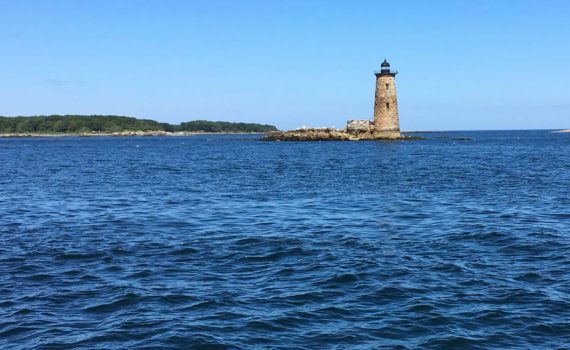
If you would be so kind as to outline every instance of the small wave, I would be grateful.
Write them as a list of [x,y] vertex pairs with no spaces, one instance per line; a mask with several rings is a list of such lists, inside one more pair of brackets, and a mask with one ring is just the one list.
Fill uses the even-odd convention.
[[434,306],[429,304],[423,303],[416,303],[406,308],[406,311],[410,312],[421,313],[427,313],[432,312],[437,310],[438,309]]
[[277,261],[281,259],[286,257],[288,255],[284,252],[274,252],[276,253],[271,253],[266,255],[256,256],[247,256],[240,259],[241,261],[246,262],[268,262]]
[[542,323],[528,327],[528,332],[535,333],[541,336],[548,336],[553,337],[564,336],[568,337],[570,334],[570,323],[566,322],[559,322],[555,323]]
[[330,306],[331,307],[327,307],[316,310],[314,312],[318,314],[323,314],[335,316],[347,316],[355,313],[348,308],[344,307]]
[[183,248],[172,251],[173,252],[168,254],[177,255],[187,255],[194,254],[199,252],[199,250],[194,248],[186,247],[187,248]]
[[411,289],[399,287],[386,286],[382,288],[371,293],[367,293],[359,296],[359,301],[381,305],[388,303],[392,303],[407,299],[411,293],[419,295],[422,295],[424,291],[417,289]]
[[212,308],[218,305],[219,305],[219,303],[213,300],[208,300],[204,301],[201,301],[184,308],[184,310],[188,311],[193,310],[207,309]]
[[48,281],[54,278],[53,277],[53,276],[49,274],[39,273],[40,274],[36,274],[28,276],[28,279],[33,281],[42,282]]
[[434,337],[418,345],[420,348],[431,349],[484,349],[480,346],[484,345],[485,339],[479,338],[459,336],[445,336],[436,338]]
[[15,326],[13,327],[8,327],[1,330],[0,331],[0,339],[2,338],[6,338],[11,337],[22,334],[23,333],[29,333],[37,330],[38,328],[37,327],[25,326]]
[[302,304],[308,302],[319,300],[321,300],[323,297],[322,293],[318,291],[314,291],[312,292],[307,292],[295,294],[290,294],[285,296],[285,298],[288,302],[293,303],[299,304],[300,303]]
[[246,326],[247,327],[253,330],[258,330],[276,332],[287,330],[284,327],[278,326],[270,322],[258,320],[254,320],[247,323]]
[[12,312],[12,316],[21,315],[25,315],[30,314],[34,312],[32,309],[26,308],[22,308],[20,309],[19,309],[13,313]]
[[539,274],[535,272],[528,272],[519,275],[514,278],[514,279],[518,281],[533,282],[537,282],[541,280],[542,278],[543,277]]
[[182,294],[167,294],[169,295],[164,295],[160,297],[160,301],[169,304],[174,304],[176,305],[181,304],[186,304],[192,302],[196,302],[196,297],[190,295]]
[[276,275],[291,276],[297,273],[298,272],[296,269],[289,267],[285,268],[283,268],[278,271],[275,273]]
[[250,237],[246,238],[238,239],[235,243],[238,245],[247,245],[258,244],[263,242],[263,239],[254,237]]
[[83,281],[98,281],[102,278],[96,275],[86,274],[79,277],[79,279]]
[[309,255],[301,248],[294,248],[289,250],[277,252],[273,252],[265,255],[255,256],[247,256],[240,259],[241,261],[248,262],[272,262],[280,260],[286,258],[294,256],[302,255]]
[[289,316],[283,316],[272,320],[272,322],[279,324],[283,327],[293,329],[302,325],[306,324],[311,323],[313,319],[317,316],[316,313],[310,312],[297,312],[293,315]]
[[153,273],[152,271],[148,269],[144,269],[144,270],[136,272],[128,276],[130,278],[143,278],[150,277]]
[[347,284],[356,282],[360,279],[357,275],[350,273],[344,273],[342,274],[335,275],[325,281],[324,282],[324,283],[331,284]]
[[479,322],[486,324],[499,324],[506,321],[505,320],[510,316],[510,314],[502,310],[491,310],[483,312],[484,313],[479,312],[478,311],[477,316],[473,315],[470,315],[470,318],[473,318]]
[[96,260],[101,259],[107,254],[100,252],[91,252],[87,253],[75,252],[70,252],[66,253],[63,253],[57,256],[58,259],[63,260]]
[[456,238],[460,240],[469,239],[485,243],[492,242],[503,242],[508,241],[512,239],[512,235],[510,235],[504,232],[491,231],[489,232],[477,232],[460,235],[457,235]]
[[144,298],[134,293],[127,293],[117,298],[113,301],[107,303],[103,303],[91,306],[84,308],[84,311],[92,313],[106,313],[121,310],[122,308],[136,304],[144,300]]
[[437,272],[458,273],[465,271],[462,267],[456,264],[450,263],[442,263],[432,267],[432,270]]

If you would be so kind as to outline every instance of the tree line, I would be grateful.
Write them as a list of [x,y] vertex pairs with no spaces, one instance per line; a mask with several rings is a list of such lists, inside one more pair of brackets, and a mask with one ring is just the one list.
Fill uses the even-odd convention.
[[185,122],[178,125],[158,122],[153,120],[111,115],[50,115],[48,116],[36,116],[0,117],[0,133],[8,134],[13,133],[79,133],[100,132],[107,133],[127,131],[154,131],[183,132],[265,132],[277,130],[275,126],[262,124],[225,122],[200,120]]

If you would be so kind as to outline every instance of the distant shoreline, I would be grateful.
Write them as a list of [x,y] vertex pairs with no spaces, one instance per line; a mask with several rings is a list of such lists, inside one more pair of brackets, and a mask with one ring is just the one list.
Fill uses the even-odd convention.
[[263,132],[199,132],[195,131],[189,132],[174,132],[152,131],[125,131],[123,132],[115,132],[111,133],[103,132],[77,133],[6,133],[0,134],[0,138],[47,138],[70,137],[156,137],[160,136],[175,137],[193,136],[202,135],[246,135],[263,134]]
[[[74,133],[0,133],[0,138],[49,138],[72,137],[157,137],[161,136],[172,137],[183,137],[203,135],[262,135],[268,132],[234,132],[230,131],[214,132],[188,131],[171,132],[163,131],[122,131],[120,132],[96,132]],[[407,131],[402,133],[436,133],[455,132],[448,129],[448,131]],[[550,131],[556,133],[570,133],[570,129],[566,129],[562,130],[556,130]]]
[[278,130],[275,126],[266,124],[235,122],[196,120],[174,124],[159,122],[154,120],[112,115],[50,115],[48,116],[24,116],[8,117],[0,116],[0,134],[4,137],[48,137],[71,136],[81,137],[86,136],[185,136],[203,133],[260,133]]

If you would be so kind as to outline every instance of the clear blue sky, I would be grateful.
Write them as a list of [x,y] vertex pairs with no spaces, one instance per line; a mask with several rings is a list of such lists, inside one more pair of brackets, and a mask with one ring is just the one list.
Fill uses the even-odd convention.
[[274,0],[206,1],[52,0],[30,1],[0,0],[0,115],[75,114],[114,114],[150,118],[171,123],[199,119],[272,123],[283,129],[305,125],[342,127],[347,119],[367,119],[372,117],[374,89],[374,72],[385,57],[400,73],[397,78],[401,124],[403,130],[570,128],[570,1],[561,0],[511,1],[360,1]]

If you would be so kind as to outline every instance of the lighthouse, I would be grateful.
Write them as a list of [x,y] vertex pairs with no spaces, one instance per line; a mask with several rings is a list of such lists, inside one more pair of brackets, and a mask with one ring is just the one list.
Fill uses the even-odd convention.
[[355,140],[411,140],[422,139],[421,137],[401,135],[399,123],[398,105],[395,81],[396,71],[392,71],[389,64],[386,59],[381,64],[381,69],[375,73],[376,78],[373,120],[368,119],[364,120],[354,119],[348,120],[345,128],[341,130],[337,130],[334,128],[313,128],[307,129],[303,128],[284,132],[275,132],[265,137],[264,140],[285,141],[316,141],[333,140],[338,141]]
[[376,79],[376,84],[374,108],[373,133],[375,138],[397,138],[401,137],[400,131],[396,88],[395,81],[396,71],[392,71],[389,64],[385,58],[381,65],[381,70],[375,73]]

